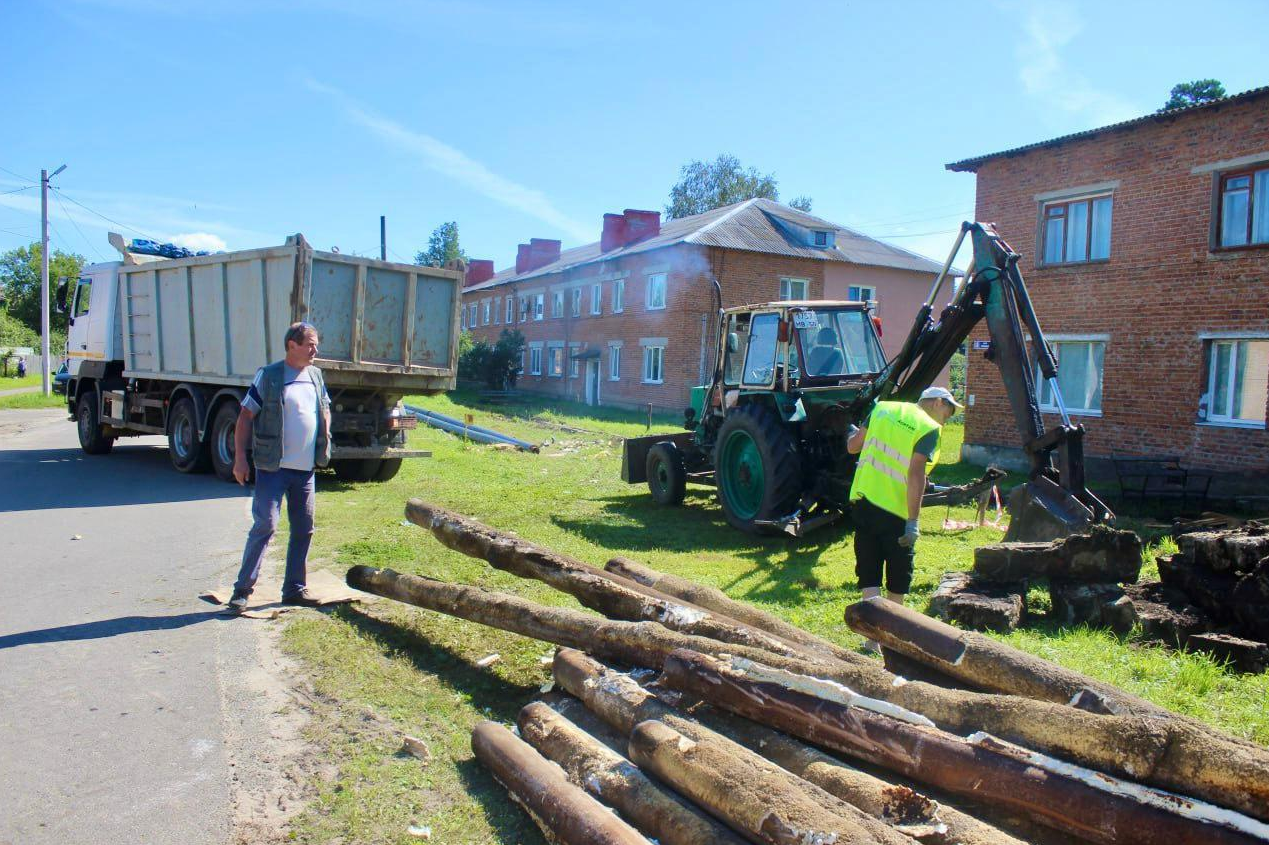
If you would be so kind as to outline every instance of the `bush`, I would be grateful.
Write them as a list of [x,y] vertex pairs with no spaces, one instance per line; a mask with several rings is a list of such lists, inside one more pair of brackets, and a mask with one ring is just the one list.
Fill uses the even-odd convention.
[[465,380],[480,381],[493,390],[513,389],[521,369],[521,361],[525,344],[523,334],[517,330],[504,329],[496,343],[492,345],[481,339],[473,338],[469,332],[464,332],[460,335],[458,377]]
[[963,351],[958,351],[951,358],[949,364],[949,389],[958,402],[965,403],[967,357]]

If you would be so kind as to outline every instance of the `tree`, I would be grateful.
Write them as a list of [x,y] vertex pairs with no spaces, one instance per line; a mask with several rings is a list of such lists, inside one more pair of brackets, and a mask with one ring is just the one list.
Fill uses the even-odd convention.
[[1222,84],[1217,79],[1204,79],[1185,83],[1179,83],[1171,89],[1170,98],[1159,111],[1164,111],[1191,106],[1214,101],[1226,97],[1226,92]]
[[[764,198],[779,201],[777,182],[773,174],[761,174],[754,167],[744,168],[735,156],[721,153],[714,162],[694,160],[682,167],[678,182],[671,188],[669,204],[665,208],[666,219],[675,219],[702,213],[718,207],[754,198]],[[794,199],[794,207],[808,212],[812,201],[804,196]]]
[[496,390],[513,389],[520,373],[525,341],[523,334],[517,329],[503,329],[486,362],[485,380],[489,387]]
[[442,224],[432,231],[427,249],[416,254],[415,263],[420,265],[434,267],[444,267],[452,260],[460,259],[464,261],[468,260],[467,254],[461,249],[457,222],[450,221]]
[[[19,247],[0,254],[0,283],[8,316],[34,333],[38,337],[41,330],[41,244],[36,242],[27,247]],[[78,279],[85,259],[77,254],[53,251],[50,257],[50,342],[53,350],[59,349],[54,341],[59,336],[64,338],[67,328],[67,315],[58,313],[53,305],[59,279],[64,277],[72,281]]]

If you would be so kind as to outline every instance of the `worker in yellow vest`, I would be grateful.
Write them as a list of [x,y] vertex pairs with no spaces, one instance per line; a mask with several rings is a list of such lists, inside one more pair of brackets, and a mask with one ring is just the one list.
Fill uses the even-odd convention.
[[850,493],[855,530],[854,543],[857,578],[865,599],[881,596],[883,568],[888,599],[901,604],[911,585],[915,545],[919,536],[918,519],[928,473],[938,461],[941,426],[962,407],[945,387],[929,387],[916,402],[878,402],[864,424],[850,434],[847,444],[848,452],[860,455]]

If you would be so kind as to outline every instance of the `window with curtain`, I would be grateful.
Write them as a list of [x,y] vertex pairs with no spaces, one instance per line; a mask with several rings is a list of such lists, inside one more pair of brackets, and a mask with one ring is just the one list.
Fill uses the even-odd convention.
[[666,293],[667,275],[663,273],[657,273],[647,276],[646,300],[645,305],[648,310],[664,309],[666,305]]
[[539,293],[534,297],[533,314],[533,319],[536,321],[541,321],[544,316],[544,294]]
[[552,347],[548,349],[548,356],[547,363],[548,367],[547,374],[550,377],[562,377],[563,373],[563,365],[564,349],[561,347]]
[[1043,209],[1042,250],[1043,264],[1077,263],[1109,259],[1110,252],[1113,198],[1108,195],[1046,204]]
[[1269,399],[1269,339],[1235,339],[1209,340],[1207,352],[1207,377],[1206,392],[1201,403],[1201,415],[1210,422],[1264,425],[1266,404]]
[[1269,168],[1252,171],[1224,174],[1220,179],[1219,228],[1219,247],[1234,247],[1269,243]]
[[581,312],[581,304],[582,292],[580,288],[574,288],[571,292],[571,314],[574,318],[580,316]]
[[612,309],[613,313],[622,313],[624,310],[624,287],[625,283],[624,279],[616,279],[613,283],[612,297],[613,301]]
[[648,383],[663,383],[664,346],[645,346],[644,351],[644,361],[643,382]]
[[[1058,387],[1068,412],[1074,414],[1101,414],[1102,408],[1103,367],[1106,342],[1098,340],[1061,340],[1051,342],[1058,365]],[[1058,408],[1051,384],[1045,380],[1037,365],[1036,374],[1041,410],[1055,412]]]
[[540,376],[542,371],[542,347],[531,347],[529,351],[530,361],[530,365],[529,370],[531,375]]
[[553,318],[562,318],[564,315],[564,295],[563,291],[555,291],[552,296],[552,309],[551,314]]

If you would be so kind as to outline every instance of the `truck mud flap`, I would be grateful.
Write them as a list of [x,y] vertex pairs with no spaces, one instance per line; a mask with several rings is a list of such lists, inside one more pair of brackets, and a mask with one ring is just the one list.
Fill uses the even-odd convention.
[[681,449],[689,449],[694,442],[694,433],[690,431],[657,434],[624,440],[622,458],[621,479],[629,484],[646,483],[646,463],[648,451],[657,443],[672,442]]

